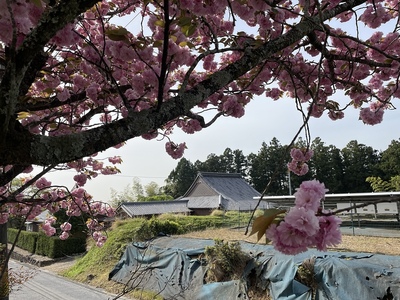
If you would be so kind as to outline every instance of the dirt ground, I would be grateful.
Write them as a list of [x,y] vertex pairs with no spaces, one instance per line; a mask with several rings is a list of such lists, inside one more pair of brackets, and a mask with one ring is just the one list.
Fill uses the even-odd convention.
[[76,261],[79,257],[69,257],[67,258],[66,258],[51,264],[46,266],[41,267],[42,270],[46,270],[53,273],[58,274],[68,269],[74,265]]
[[[362,236],[358,235],[354,236],[350,235],[343,235],[341,244],[337,247],[328,248],[329,250],[336,251],[362,252],[391,255],[400,255],[400,238]],[[249,236],[244,235],[244,230],[218,229],[204,231],[194,232],[184,235],[185,237],[210,239],[216,239],[214,238],[222,239],[226,241],[233,240],[242,240],[248,242],[257,243],[256,236],[257,235]],[[259,243],[263,243],[262,239]]]

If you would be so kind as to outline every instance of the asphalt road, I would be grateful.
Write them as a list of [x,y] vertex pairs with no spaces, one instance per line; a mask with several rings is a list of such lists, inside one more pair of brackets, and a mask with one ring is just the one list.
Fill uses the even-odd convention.
[[15,287],[15,288],[10,295],[9,299],[12,300],[92,300],[104,300],[113,299],[115,296],[105,292],[105,291],[71,281],[55,274],[27,264],[23,264],[12,259],[9,263],[9,268],[12,268],[21,274],[33,274],[33,277],[21,285]]

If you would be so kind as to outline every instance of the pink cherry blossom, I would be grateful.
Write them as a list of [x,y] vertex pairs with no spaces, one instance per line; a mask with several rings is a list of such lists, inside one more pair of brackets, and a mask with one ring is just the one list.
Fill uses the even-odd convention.
[[296,207],[291,208],[285,217],[284,221],[286,223],[305,235],[309,236],[313,236],[319,229],[319,224],[318,219],[315,215],[315,213],[313,210],[309,210],[304,207],[294,206]]
[[295,205],[299,207],[303,207],[307,209],[312,211],[317,212],[320,205],[320,201],[324,198],[325,194],[328,190],[326,189],[324,184],[316,180],[312,180],[310,181],[304,181],[296,191],[294,194],[295,198]]
[[381,123],[383,118],[384,110],[382,109],[377,110],[373,110],[369,108],[362,108],[360,111],[360,119],[366,124],[371,125],[375,125]]
[[51,182],[47,180],[43,177],[42,177],[35,182],[35,186],[40,189],[43,189],[51,186]]
[[150,140],[156,138],[158,135],[158,131],[153,131],[146,134],[143,134],[142,137],[143,138],[147,140]]
[[50,225],[52,224],[48,222],[44,222],[46,223],[42,224],[42,229],[45,233],[47,236],[51,236],[55,234],[56,233],[56,229]]
[[59,237],[61,240],[65,240],[68,239],[69,235],[69,233],[65,231],[63,232],[62,233]]
[[334,121],[337,120],[342,119],[344,116],[344,112],[340,111],[336,111],[330,110],[328,114],[329,118]]
[[72,227],[72,225],[68,222],[64,222],[61,226],[60,224],[60,229],[63,231],[70,231]]
[[223,104],[222,109],[226,114],[234,117],[239,118],[243,116],[245,112],[242,104],[238,102],[238,97],[234,95],[232,95],[227,97]]
[[319,226],[320,228],[318,232],[315,236],[315,243],[318,250],[322,251],[326,251],[328,246],[335,246],[341,243],[341,235],[340,226],[341,222],[340,218],[334,215],[327,216],[322,216],[318,217],[319,221]]
[[303,151],[299,150],[301,149],[296,148],[292,148],[290,152],[290,156],[291,156],[293,160],[298,161],[304,161],[305,159],[304,160],[304,155]]
[[199,121],[195,119],[190,119],[188,120],[182,120],[178,122],[178,127],[182,128],[182,129],[185,133],[192,134],[198,131],[203,130]]
[[185,143],[181,143],[178,145],[172,142],[167,142],[165,145],[166,150],[167,152],[172,158],[177,159],[181,158],[183,155],[186,145]]
[[115,156],[113,157],[109,157],[108,160],[110,162],[113,164],[121,164],[122,162],[122,160],[120,156]]
[[87,180],[87,178],[88,178],[86,174],[80,173],[82,174],[78,174],[73,177],[74,181],[76,182],[78,186],[84,186],[86,184]]
[[308,236],[301,232],[297,230],[285,222],[281,222],[279,225],[273,224],[267,229],[266,233],[266,237],[270,240],[276,249],[284,254],[293,255],[306,251],[311,244]]
[[292,172],[299,176],[303,176],[303,175],[307,174],[309,169],[307,164],[303,162],[295,161],[297,160],[292,160],[291,162],[287,164],[288,169]]

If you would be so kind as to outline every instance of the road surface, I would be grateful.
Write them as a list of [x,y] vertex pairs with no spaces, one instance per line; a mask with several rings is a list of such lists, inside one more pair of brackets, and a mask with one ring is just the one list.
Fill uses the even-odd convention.
[[10,260],[9,264],[9,268],[13,268],[17,273],[24,274],[30,274],[34,276],[21,285],[15,287],[9,297],[10,300],[92,300],[104,300],[113,299],[115,296],[108,293],[102,290],[71,281],[65,278],[31,265],[18,262],[14,260]]

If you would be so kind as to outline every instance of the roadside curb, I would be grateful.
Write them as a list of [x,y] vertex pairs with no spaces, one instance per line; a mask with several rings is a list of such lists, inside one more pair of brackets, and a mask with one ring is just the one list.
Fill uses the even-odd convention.
[[[38,267],[42,267],[50,265],[54,263],[59,262],[67,258],[65,257],[57,258],[53,259],[48,257],[30,253],[30,252],[17,247],[16,246],[11,254],[10,258],[24,263],[28,263],[34,265]],[[9,245],[9,252],[11,248],[11,245]]]

